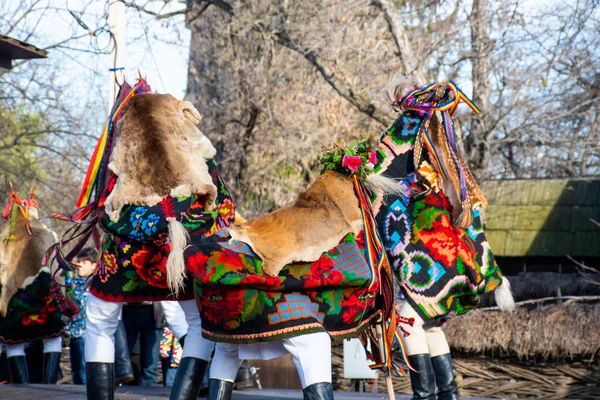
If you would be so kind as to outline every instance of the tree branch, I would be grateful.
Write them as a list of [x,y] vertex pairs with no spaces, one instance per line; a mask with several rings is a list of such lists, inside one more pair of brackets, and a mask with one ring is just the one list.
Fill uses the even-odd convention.
[[366,100],[358,98],[352,90],[335,77],[334,73],[328,69],[325,65],[321,63],[319,55],[294,40],[285,32],[279,32],[274,35],[277,42],[287,48],[301,55],[316,68],[326,82],[341,96],[353,105],[357,109],[383,126],[389,126],[390,118],[378,110],[376,106]]
[[405,24],[400,11],[396,6],[394,1],[388,0],[375,0],[371,3],[381,10],[387,23],[390,32],[397,49],[397,54],[406,75],[413,76],[419,84],[427,84],[425,75],[415,64],[412,60],[415,56],[412,50],[405,27]]

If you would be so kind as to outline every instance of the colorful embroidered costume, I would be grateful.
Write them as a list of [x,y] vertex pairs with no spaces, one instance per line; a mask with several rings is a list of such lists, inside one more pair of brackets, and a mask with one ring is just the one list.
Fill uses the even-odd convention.
[[[93,276],[90,291],[97,297],[106,301],[129,302],[170,300],[174,299],[167,284],[166,265],[170,249],[167,218],[174,216],[180,221],[189,233],[192,240],[196,239],[200,240],[212,234],[220,228],[229,225],[236,216],[230,194],[221,177],[214,160],[207,161],[212,180],[218,191],[215,210],[206,211],[204,196],[193,195],[183,198],[166,197],[159,203],[152,207],[129,205],[122,209],[118,222],[112,222],[104,211],[100,211],[100,225],[107,234],[103,243],[100,263]],[[185,288],[179,295],[180,300],[192,299],[194,295],[191,289],[191,280],[186,280]],[[115,184],[116,177],[111,175],[103,197],[108,197]]]
[[0,316],[0,343],[15,344],[29,342],[34,340],[60,337],[64,329],[64,323],[51,291],[51,280],[50,273],[46,270],[39,273],[32,283],[28,284],[25,288],[19,289],[9,302],[7,315],[4,317]]
[[49,268],[41,266],[45,250],[55,241],[55,234],[39,220],[38,202],[33,199],[33,189],[28,199],[23,200],[13,191],[3,216],[9,221],[0,234],[0,276],[3,280],[0,284],[0,343],[5,343],[11,378],[14,383],[29,383],[29,375],[25,358],[25,347],[28,342],[41,339],[43,343],[43,383],[56,383],[58,374],[61,350],[61,335],[64,329],[63,317],[51,290],[51,273]]
[[362,232],[356,237],[351,234],[347,235],[338,246],[323,254],[317,261],[310,263],[295,263],[287,266],[275,277],[264,275],[262,271],[262,260],[244,242],[232,241],[225,232],[221,231],[212,237],[189,247],[185,253],[189,270],[196,279],[195,286],[203,323],[203,335],[213,340],[224,342],[245,343],[274,340],[306,333],[327,331],[330,335],[341,338],[356,335],[357,331],[369,324],[375,315],[372,293],[377,291],[379,285],[375,285],[369,290],[371,271],[365,257],[365,245]]
[[[86,380],[88,398],[108,400],[114,397],[115,350],[113,338],[124,302],[178,300],[188,326],[183,355],[171,393],[173,399],[195,399],[214,348],[214,343],[202,338],[200,316],[193,298],[192,281],[186,273],[182,252],[190,240],[201,240],[233,222],[236,213],[229,192],[220,175],[215,161],[216,149],[196,126],[202,117],[190,102],[179,100],[168,94],[152,94],[149,85],[142,79],[133,87],[124,83],[91,160],[76,211],[70,214],[53,216],[74,223],[66,236],[49,251],[63,269],[74,270],[70,260],[75,253],[65,251],[69,242],[75,241],[75,249],[94,234],[98,223],[105,233],[99,262],[92,278],[86,313],[86,371],[95,378]],[[65,309],[77,309],[65,295]]]
[[[414,144],[426,121],[422,112],[405,110],[384,135],[377,150],[378,160],[375,172],[396,178],[403,178],[402,185],[406,188],[407,196],[388,196],[384,199],[379,198],[374,201],[374,211],[392,268],[398,277],[406,298],[425,321],[442,320],[449,315],[461,315],[476,307],[480,295],[493,290],[500,284],[502,276],[484,235],[478,210],[473,210],[473,225],[468,228],[454,227],[452,221],[452,206],[442,190],[429,190],[430,185],[414,170]],[[383,200],[387,206],[382,207]]]
[[[8,300],[5,292],[2,296],[2,307],[7,309],[0,310],[0,343],[12,344],[29,342],[33,340],[60,337],[64,328],[61,314],[51,292],[51,278],[49,269],[40,267],[45,247],[51,245],[54,238],[53,233],[37,219],[38,203],[33,198],[21,200],[16,193],[12,193],[11,198],[4,212],[4,217],[8,222],[3,229],[0,244],[3,248],[0,255],[4,272],[0,275],[6,279],[5,283],[0,281],[0,293],[10,287],[14,293]],[[30,214],[35,209],[35,218]]]

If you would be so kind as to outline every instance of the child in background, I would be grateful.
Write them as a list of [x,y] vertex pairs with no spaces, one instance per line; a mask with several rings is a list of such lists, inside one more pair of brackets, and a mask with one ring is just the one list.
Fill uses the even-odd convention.
[[86,308],[86,304],[89,291],[86,286],[89,277],[94,271],[96,267],[98,257],[98,253],[93,247],[86,247],[80,251],[77,257],[77,261],[79,268],[76,273],[68,273],[66,283],[70,288],[80,309],[79,313],[67,321],[64,337],[70,339],[70,358],[73,384],[86,384],[85,363],[85,352]]

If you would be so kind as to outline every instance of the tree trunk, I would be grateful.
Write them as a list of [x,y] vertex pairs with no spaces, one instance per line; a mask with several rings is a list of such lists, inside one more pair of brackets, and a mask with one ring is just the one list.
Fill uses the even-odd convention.
[[491,114],[490,97],[490,83],[489,76],[490,70],[489,55],[491,47],[487,32],[488,21],[487,8],[487,0],[473,0],[472,11],[470,19],[471,35],[473,100],[482,113],[472,119],[469,134],[465,139],[467,158],[472,171],[477,180],[482,180],[484,171],[489,161],[491,151],[490,146],[490,140],[493,129],[493,118]]

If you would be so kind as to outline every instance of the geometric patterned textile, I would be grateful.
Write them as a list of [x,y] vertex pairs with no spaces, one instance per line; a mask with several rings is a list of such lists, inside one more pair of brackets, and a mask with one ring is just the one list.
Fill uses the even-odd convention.
[[41,339],[58,337],[62,335],[64,328],[62,316],[50,289],[51,285],[51,277],[48,271],[42,270],[33,281],[24,288],[19,288],[10,300],[6,317],[0,317],[0,343],[15,344]]
[[[220,175],[215,160],[207,160],[210,174],[217,189],[216,210],[205,211],[205,197],[194,194],[188,197],[175,198],[167,196],[159,203],[152,207],[131,205],[123,207],[118,222],[112,222],[102,208],[98,223],[107,234],[103,242],[101,258],[91,282],[91,293],[105,301],[120,302],[131,302],[175,300],[167,284],[166,273],[166,262],[171,249],[167,218],[174,217],[186,228],[192,241],[197,241],[211,235],[221,228],[229,226],[234,220],[235,212],[230,194]],[[179,293],[178,300],[193,298],[192,281],[188,278],[185,282],[185,288]],[[109,195],[116,181],[114,174],[107,184],[103,198]]]
[[203,336],[214,341],[238,343],[249,343],[274,340],[314,332],[326,331],[334,338],[348,337],[367,327],[378,314],[374,302],[374,294],[380,289],[378,280],[369,290],[371,272],[365,256],[365,246],[363,232],[356,237],[352,234],[347,235],[336,247],[322,254],[318,261],[293,263],[284,267],[276,278],[262,273],[262,260],[243,242],[231,241],[225,229],[210,237],[193,243],[185,251],[186,264],[189,272],[194,276],[195,291],[202,319]]
[[390,177],[402,179],[401,184],[405,189],[406,196],[374,196],[373,201],[377,224],[392,267],[398,277],[405,297],[427,324],[439,324],[450,316],[464,314],[477,306],[481,294],[494,290],[501,282],[502,274],[496,263],[482,228],[479,211],[473,210],[473,225],[468,229],[452,226],[452,205],[442,191],[427,190],[414,170],[413,147],[425,117],[418,111],[405,110],[383,136],[377,149],[378,159],[376,172]]

